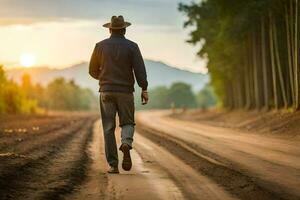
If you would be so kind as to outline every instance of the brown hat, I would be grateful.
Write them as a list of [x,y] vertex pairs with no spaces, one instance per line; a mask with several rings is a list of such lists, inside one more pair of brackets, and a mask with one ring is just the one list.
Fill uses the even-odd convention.
[[103,27],[113,29],[122,29],[127,27],[131,25],[131,23],[127,22],[125,22],[123,16],[112,16],[111,21],[110,23],[107,23],[103,25]]

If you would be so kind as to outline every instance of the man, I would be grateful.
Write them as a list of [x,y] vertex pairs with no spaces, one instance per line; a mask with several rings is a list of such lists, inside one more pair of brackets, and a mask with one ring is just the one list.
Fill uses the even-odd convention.
[[132,164],[130,153],[132,146],[135,122],[134,119],[134,99],[133,95],[134,89],[134,76],[136,79],[138,84],[142,89],[141,97],[143,105],[147,104],[148,100],[147,85],[148,87],[147,77],[144,62],[138,46],[137,44],[125,38],[126,28],[131,25],[129,22],[125,22],[123,16],[113,16],[110,23],[103,24],[103,27],[108,28],[111,34],[110,38],[104,40],[96,44],[95,48],[91,57],[89,69],[89,74],[94,78],[99,80],[100,90],[100,104],[103,130],[104,134],[106,159],[110,166],[108,173],[119,173],[118,166],[118,156],[115,136],[116,120],[116,113],[118,113],[119,119],[119,124],[121,128],[121,141],[122,143],[119,149],[123,152],[123,157],[122,168],[127,171],[131,170]]

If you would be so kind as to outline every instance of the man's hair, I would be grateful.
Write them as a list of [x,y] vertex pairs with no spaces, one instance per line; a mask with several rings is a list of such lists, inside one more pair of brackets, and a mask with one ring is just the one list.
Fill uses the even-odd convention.
[[110,29],[111,34],[118,35],[125,35],[126,31],[126,28],[122,28],[124,29]]

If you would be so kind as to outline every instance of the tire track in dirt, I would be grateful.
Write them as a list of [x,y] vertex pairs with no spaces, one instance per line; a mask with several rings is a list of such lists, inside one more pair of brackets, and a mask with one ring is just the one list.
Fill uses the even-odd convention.
[[[85,152],[90,136],[92,132],[91,129],[95,117],[88,117],[80,122],[72,125],[72,127],[67,127],[54,133],[49,133],[45,135],[37,140],[30,140],[18,147],[18,153],[26,155],[24,157],[16,158],[9,158],[1,159],[1,163],[4,163],[0,169],[0,199],[58,199],[62,198],[63,194],[70,192],[74,187],[75,185],[80,184],[84,176],[86,164],[88,164],[88,157]],[[6,163],[2,161],[6,159]]]
[[104,159],[104,150],[102,140],[102,134],[99,132],[101,124],[99,119],[98,121],[94,123],[93,128],[93,132],[91,142],[89,145],[88,150],[89,157],[91,160],[91,164],[87,168],[86,176],[87,176],[85,180],[82,184],[75,188],[73,192],[65,197],[65,199],[80,200],[84,199],[99,200],[106,199],[107,193],[106,195],[108,184],[108,179],[107,174],[105,171],[106,166]]
[[35,123],[33,127],[38,127],[39,131],[37,132],[10,134],[1,134],[0,148],[0,152],[6,152],[13,151],[19,145],[21,145],[30,141],[31,140],[36,140],[36,139],[44,137],[45,134],[49,134],[49,132],[53,132],[58,131],[68,126],[72,126],[73,122],[75,124],[84,119],[85,118],[81,118],[76,117],[69,119],[57,119],[49,124],[46,125],[44,124]]
[[[264,190],[284,199],[299,199],[299,188],[300,184],[299,179],[299,156],[294,156],[297,151],[291,154],[289,152],[299,149],[299,142],[292,140],[286,140],[271,136],[267,137],[251,133],[240,132],[229,129],[210,126],[192,122],[187,122],[169,117],[166,112],[143,113],[139,119],[150,128],[159,135],[161,135],[173,140],[180,145],[211,158],[215,159],[226,166],[226,167],[245,175],[249,178]],[[147,124],[151,119],[151,124]],[[281,149],[278,153],[277,149]]]
[[[297,141],[285,140],[280,139],[271,137],[273,138],[268,137],[262,144],[261,142],[262,138],[250,133],[245,140],[245,133],[241,134],[240,132],[231,130],[235,136],[234,138],[229,134],[223,134],[219,127],[215,127],[202,125],[199,128],[199,124],[180,120],[169,117],[164,117],[160,118],[160,122],[166,126],[178,129],[178,125],[181,130],[189,131],[189,134],[195,136],[199,135],[199,131],[201,134],[201,138],[208,140],[216,139],[217,138],[222,144],[232,148],[238,149],[238,148],[241,143],[244,148],[240,150],[247,154],[258,156],[263,160],[277,164],[283,165],[287,167],[292,167],[300,169],[300,163],[296,163],[300,153],[300,149]],[[211,132],[215,133],[213,136],[206,133],[210,133]],[[284,159],[284,157],[288,157],[288,159]],[[259,151],[261,153],[256,153]]]
[[[167,175],[171,179],[172,179],[180,190],[184,197],[178,198],[181,199],[206,200],[210,199],[217,200],[232,200],[237,199],[221,187],[208,178],[200,174],[193,168],[185,163],[177,157],[173,153],[168,151],[164,148],[143,136],[138,132],[135,136],[136,142],[136,149],[140,153],[144,161],[153,165],[159,165]],[[176,198],[162,198],[165,199],[178,199]],[[167,190],[172,188],[163,188]],[[161,187],[161,185],[158,186]]]
[[[160,167],[159,163],[149,162],[146,160],[142,159],[146,154],[152,156],[146,151],[140,154],[135,148],[132,151],[133,168],[129,171],[124,171],[120,168],[120,174],[107,174],[105,170],[109,168],[105,159],[103,135],[101,127],[100,121],[97,121],[94,126],[94,133],[92,142],[89,151],[90,156],[92,159],[92,163],[88,169],[86,181],[81,185],[71,194],[66,197],[66,199],[83,200],[81,199],[97,200],[101,199],[106,200],[120,199],[125,200],[139,199],[150,200],[155,200],[176,199],[180,200],[185,199],[179,189],[164,170]],[[120,138],[120,129],[117,127],[116,134],[117,138]],[[123,154],[119,151],[120,166],[122,159]],[[121,141],[117,140],[119,146]],[[137,145],[140,144],[137,138]],[[137,149],[141,150],[140,145]]]
[[61,129],[55,132],[50,132],[42,137],[39,137],[9,148],[12,148],[12,151],[6,153],[12,153],[12,156],[1,156],[2,167],[0,167],[0,174],[5,174],[9,169],[13,174],[15,170],[14,167],[21,168],[29,164],[33,161],[47,157],[59,150],[59,144],[65,142],[77,132],[85,122],[88,119],[84,119],[83,121],[72,126]]
[[206,156],[199,156],[199,152],[198,149],[193,149],[191,144],[185,142],[172,137],[160,131],[149,128],[144,124],[138,121],[137,131],[143,136],[163,147],[176,156],[181,160],[188,165],[192,167],[196,170],[201,174],[210,178],[220,185],[233,195],[241,199],[248,200],[256,199],[267,200],[274,200],[281,199],[280,197],[256,184],[256,182],[250,177],[246,175],[225,166],[221,164],[217,160],[207,159]]
[[[42,186],[38,192],[33,192],[34,195],[30,195],[30,199],[60,199],[66,194],[72,191],[76,185],[80,185],[84,179],[87,166],[89,165],[89,158],[86,151],[89,142],[91,138],[92,132],[92,124],[93,124],[90,120],[81,130],[77,132],[75,136],[66,144],[64,146],[62,150],[56,154],[54,158],[43,164],[46,167],[42,169],[44,170],[36,169],[33,171],[35,175],[30,181],[30,184],[37,184]],[[47,179],[43,178],[47,177]]]

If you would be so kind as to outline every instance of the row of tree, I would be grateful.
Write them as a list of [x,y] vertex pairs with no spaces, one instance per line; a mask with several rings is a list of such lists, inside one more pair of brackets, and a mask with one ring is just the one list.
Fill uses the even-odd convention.
[[299,22],[300,9],[299,0],[245,0],[241,1],[229,0],[206,0],[198,3],[184,4],[179,4],[179,10],[185,13],[188,17],[184,27],[192,26],[196,28],[190,34],[189,42],[193,44],[201,43],[202,47],[198,54],[200,57],[208,57],[209,61],[208,67],[215,90],[224,107],[231,108],[261,109],[280,108],[292,108],[297,111],[300,107],[300,61],[299,50],[300,44],[299,31],[300,27]]
[[26,94],[25,93],[19,85],[12,81],[7,79],[3,69],[1,65],[0,68],[0,113],[30,113],[35,112],[37,106],[37,102],[35,100],[27,98]]
[[[217,102],[217,99],[212,88],[208,85],[196,94],[192,90],[190,85],[182,82],[175,82],[170,87],[162,86],[157,87],[149,91],[150,99],[149,104],[144,108],[149,109],[159,109],[180,108],[201,108],[206,109],[215,106]],[[142,109],[145,107],[141,107],[139,99],[140,99],[138,91],[136,94],[136,103],[137,109]]]
[[97,99],[94,95],[91,90],[87,89],[80,88],[73,80],[67,81],[63,78],[59,78],[55,79],[51,82],[45,87],[39,84],[32,84],[30,75],[23,75],[21,84],[19,85],[12,80],[8,80],[5,75],[5,73],[2,66],[0,66],[0,113],[35,113],[38,109],[51,110],[66,110],[70,111],[81,110],[89,110],[97,107]]

